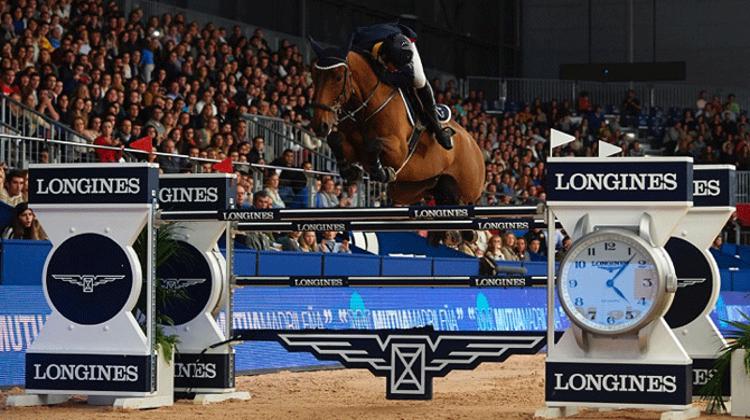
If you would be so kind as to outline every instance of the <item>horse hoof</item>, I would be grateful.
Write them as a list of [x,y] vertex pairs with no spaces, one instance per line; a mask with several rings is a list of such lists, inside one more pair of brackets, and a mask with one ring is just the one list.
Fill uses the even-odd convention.
[[350,164],[349,166],[346,166],[339,170],[341,177],[350,183],[359,181],[362,179],[363,171],[359,168]]

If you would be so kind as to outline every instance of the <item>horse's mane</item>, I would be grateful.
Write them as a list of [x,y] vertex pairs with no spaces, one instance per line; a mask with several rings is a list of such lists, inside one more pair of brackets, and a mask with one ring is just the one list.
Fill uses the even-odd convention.
[[369,66],[378,79],[383,80],[383,76],[386,70],[384,66],[372,56],[369,52],[354,47],[349,50],[350,53],[353,53],[361,57]]

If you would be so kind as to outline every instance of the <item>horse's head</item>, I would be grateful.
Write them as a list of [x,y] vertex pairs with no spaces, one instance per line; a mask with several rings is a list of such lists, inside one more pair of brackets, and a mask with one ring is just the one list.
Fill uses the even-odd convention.
[[317,57],[317,61],[313,67],[312,74],[314,85],[314,94],[311,104],[314,110],[310,128],[320,137],[326,137],[338,123],[339,116],[345,104],[349,101],[353,89],[351,72],[347,59],[348,49],[334,47],[324,48],[310,37],[311,46]]

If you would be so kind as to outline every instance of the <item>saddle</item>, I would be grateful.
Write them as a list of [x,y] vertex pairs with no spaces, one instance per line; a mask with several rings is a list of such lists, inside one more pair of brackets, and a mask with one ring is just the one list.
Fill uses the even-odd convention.
[[[404,103],[407,114],[406,116],[413,128],[412,132],[408,141],[409,157],[413,153],[418,143],[422,132],[426,130],[425,123],[426,117],[423,113],[422,107],[416,94],[414,88],[403,88],[392,86],[399,91],[399,95]],[[364,57],[375,74],[382,83],[388,84],[387,80],[384,76],[388,70],[382,63],[374,59],[368,51],[352,48],[352,50]],[[440,124],[446,124],[452,117],[450,108],[443,104],[436,104],[438,120]]]

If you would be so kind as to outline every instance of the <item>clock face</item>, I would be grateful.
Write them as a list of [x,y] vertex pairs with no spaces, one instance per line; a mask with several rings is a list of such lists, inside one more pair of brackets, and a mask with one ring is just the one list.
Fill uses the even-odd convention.
[[645,242],[634,235],[607,231],[602,231],[583,238],[576,243],[565,258],[561,267],[559,290],[560,298],[567,313],[580,327],[596,332],[608,334],[622,333],[639,327],[648,321],[661,300],[663,286],[660,277],[661,272],[653,253]]

